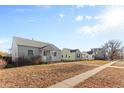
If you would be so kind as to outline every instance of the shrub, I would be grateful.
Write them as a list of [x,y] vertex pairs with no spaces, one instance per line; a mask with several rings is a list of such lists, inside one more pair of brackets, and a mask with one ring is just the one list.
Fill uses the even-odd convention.
[[0,60],[0,69],[2,69],[6,67],[7,66],[7,62],[5,60],[1,59]]
[[21,57],[17,58],[15,62],[14,63],[15,66],[22,66],[35,65],[42,63],[42,61],[41,56],[33,56],[35,57],[27,58]]
[[19,57],[19,59],[18,57],[14,63],[14,65],[19,66],[21,66],[32,65],[32,61],[29,59],[23,57]]
[[6,56],[2,58],[9,64],[12,64],[12,57],[8,57]]
[[42,60],[41,56],[35,56],[30,59],[32,59],[32,63],[35,65],[42,63]]

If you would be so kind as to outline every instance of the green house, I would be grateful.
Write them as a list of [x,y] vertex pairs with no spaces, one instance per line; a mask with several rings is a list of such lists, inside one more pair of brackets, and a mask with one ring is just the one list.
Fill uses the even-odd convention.
[[62,51],[62,61],[74,61],[81,60],[81,53],[79,49],[70,49],[64,48]]

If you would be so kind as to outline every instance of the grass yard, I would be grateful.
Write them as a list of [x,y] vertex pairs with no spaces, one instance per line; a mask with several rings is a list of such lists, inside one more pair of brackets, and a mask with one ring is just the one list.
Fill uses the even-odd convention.
[[79,88],[124,88],[124,69],[116,68],[108,68],[104,69],[104,70],[89,78],[83,82],[82,82],[74,87]]
[[80,64],[73,64],[73,62],[71,63],[57,63],[53,64],[39,65],[28,66],[15,68],[6,69],[0,70],[0,87],[19,88],[17,87],[26,88],[36,88],[47,87],[51,85],[55,84],[59,82],[72,77],[79,74],[87,71],[97,67],[98,66],[88,66]]
[[109,63],[110,61],[98,60],[94,60],[88,61],[89,60],[85,61],[79,61],[83,64],[96,65],[103,65]]

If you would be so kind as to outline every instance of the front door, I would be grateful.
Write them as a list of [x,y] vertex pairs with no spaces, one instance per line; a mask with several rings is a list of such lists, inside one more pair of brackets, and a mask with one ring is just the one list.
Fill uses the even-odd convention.
[[52,59],[51,55],[51,51],[49,50],[44,50],[45,61],[48,62],[50,62]]

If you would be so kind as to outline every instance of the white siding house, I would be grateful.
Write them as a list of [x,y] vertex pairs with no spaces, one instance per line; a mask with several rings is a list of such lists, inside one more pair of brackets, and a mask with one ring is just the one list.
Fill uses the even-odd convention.
[[54,45],[50,43],[46,43],[38,41],[26,39],[18,37],[13,37],[12,48],[12,58],[13,62],[20,57],[29,58],[33,57],[34,56],[41,56],[42,61],[45,62],[57,61],[61,61],[61,50],[59,48]]
[[92,54],[90,54],[86,52],[82,52],[82,60],[94,60],[94,55]]
[[102,51],[105,51],[101,48],[92,48],[91,51],[94,55],[95,59],[106,59],[107,57],[107,55],[103,53],[105,52]]

